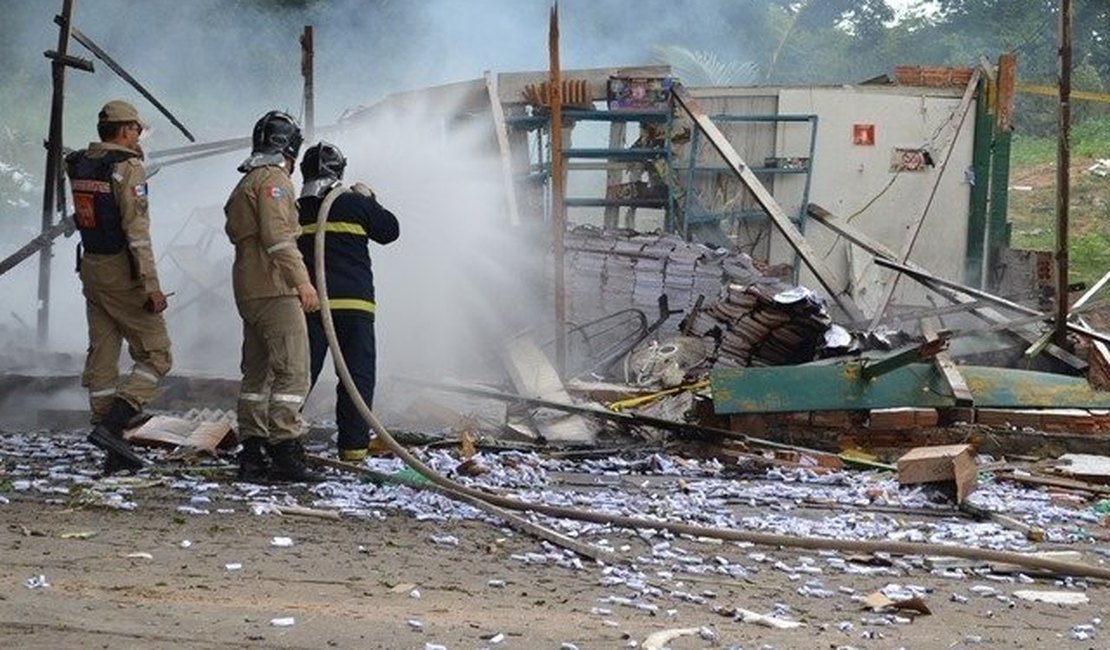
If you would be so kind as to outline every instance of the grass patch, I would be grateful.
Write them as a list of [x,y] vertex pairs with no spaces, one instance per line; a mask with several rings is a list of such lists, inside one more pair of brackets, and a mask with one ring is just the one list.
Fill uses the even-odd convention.
[[[1073,125],[1071,133],[1071,157],[1088,157],[1103,158],[1110,157],[1110,116],[1102,116],[1086,120],[1079,124]],[[1013,136],[1011,152],[1011,169],[1055,163],[1057,152],[1057,138],[1027,135],[1018,133]]]
[[1052,138],[1019,134],[1015,134],[1012,141],[1011,152],[1011,170],[1018,168],[1036,166],[1055,162],[1056,158],[1057,141]]

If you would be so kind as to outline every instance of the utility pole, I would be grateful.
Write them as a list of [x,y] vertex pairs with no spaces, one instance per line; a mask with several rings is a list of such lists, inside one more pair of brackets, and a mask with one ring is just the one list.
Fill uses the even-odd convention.
[[550,72],[549,81],[551,170],[552,176],[552,206],[555,337],[556,355],[555,366],[560,376],[564,376],[566,371],[566,326],[565,255],[565,186],[562,134],[562,101],[559,44],[558,7],[557,2],[551,8],[549,31]]
[[1071,24],[1071,0],[1060,0],[1059,30],[1060,34],[1059,63],[1059,130],[1057,155],[1056,204],[1056,247],[1055,254],[1057,287],[1056,292],[1055,343],[1063,346],[1066,340],[1069,305],[1068,286],[1068,271],[1069,261],[1068,246],[1070,163],[1070,108],[1072,49]]
[[[59,26],[58,46],[56,52],[45,52],[45,56],[51,60],[53,88],[42,205],[42,230],[45,234],[54,226],[56,207],[56,194],[60,177],[60,171],[63,128],[64,81],[67,62],[71,19],[75,0],[64,0]],[[41,349],[48,343],[49,326],[50,286],[52,244],[48,244],[40,251],[39,264],[37,325],[37,343]]]
[[302,51],[302,75],[304,79],[304,130],[306,142],[311,144],[314,139],[314,56],[313,27],[309,25],[305,27],[300,40]]

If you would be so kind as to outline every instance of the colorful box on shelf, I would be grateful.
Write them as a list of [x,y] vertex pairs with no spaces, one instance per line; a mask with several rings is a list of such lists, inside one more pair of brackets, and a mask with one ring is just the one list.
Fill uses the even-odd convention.
[[669,109],[669,98],[673,81],[671,77],[611,77],[608,82],[608,106],[610,110],[665,111]]

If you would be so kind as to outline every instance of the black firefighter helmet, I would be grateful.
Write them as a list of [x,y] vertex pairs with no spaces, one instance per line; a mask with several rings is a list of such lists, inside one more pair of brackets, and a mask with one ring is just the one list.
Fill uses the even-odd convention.
[[308,148],[300,164],[300,170],[305,181],[326,178],[341,180],[347,163],[346,159],[340,149],[336,145],[323,141]]
[[285,112],[275,110],[267,113],[258,120],[254,127],[252,137],[252,154],[273,154],[280,153],[294,160],[298,156],[303,139],[300,128],[295,119]]

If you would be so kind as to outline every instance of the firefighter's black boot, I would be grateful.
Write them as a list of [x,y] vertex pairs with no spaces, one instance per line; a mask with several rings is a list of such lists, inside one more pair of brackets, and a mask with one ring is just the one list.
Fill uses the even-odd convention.
[[238,480],[253,483],[259,483],[267,481],[269,477],[269,463],[265,453],[265,439],[256,435],[242,439],[242,449],[238,455],[239,466],[238,471]]
[[108,454],[108,458],[104,466],[105,472],[110,473],[121,470],[137,470],[142,468],[145,464],[141,457],[136,454],[129,443],[123,437],[123,431],[127,425],[138,412],[131,404],[117,397],[113,402],[108,412],[88,436],[87,440]]
[[304,449],[299,439],[291,439],[270,445],[268,451],[273,464],[268,475],[272,480],[280,482],[295,482],[316,483],[324,480],[324,476],[309,469],[306,464]]

